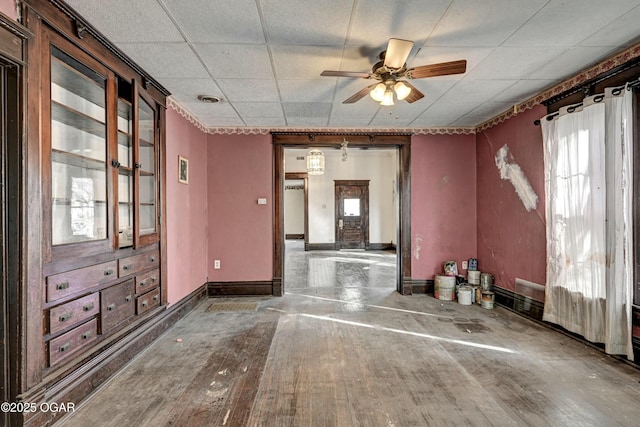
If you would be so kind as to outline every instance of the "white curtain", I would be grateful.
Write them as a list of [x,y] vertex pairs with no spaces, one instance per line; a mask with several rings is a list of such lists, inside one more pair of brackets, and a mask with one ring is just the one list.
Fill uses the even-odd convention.
[[606,155],[607,221],[607,276],[605,350],[612,354],[626,354],[629,359],[633,361],[632,326],[633,270],[633,204],[632,200],[633,164],[633,123],[632,92],[628,90],[620,90],[616,96],[616,89],[607,89],[605,93]]
[[609,89],[604,102],[595,102],[603,96],[587,97],[580,108],[564,107],[553,120],[542,119],[544,150],[547,231],[547,284],[543,319],[557,324],[594,342],[605,343],[605,350],[610,353],[625,354],[632,359],[631,334],[632,251],[631,214],[631,145],[631,116],[630,91],[623,90],[622,96],[613,96]]

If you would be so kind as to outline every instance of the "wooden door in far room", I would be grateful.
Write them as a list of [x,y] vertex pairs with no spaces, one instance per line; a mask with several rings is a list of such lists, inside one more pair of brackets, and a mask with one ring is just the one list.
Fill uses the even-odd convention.
[[369,180],[336,180],[335,183],[335,235],[336,249],[366,249],[369,245]]

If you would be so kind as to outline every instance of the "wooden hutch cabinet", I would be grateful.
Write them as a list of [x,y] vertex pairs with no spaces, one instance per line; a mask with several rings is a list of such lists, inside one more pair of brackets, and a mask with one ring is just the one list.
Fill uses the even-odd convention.
[[[166,90],[88,25],[61,1],[30,0],[20,2],[23,24],[34,34],[27,46],[26,95],[24,248],[25,264],[22,287],[27,304],[21,317],[24,341],[21,401],[29,402],[60,401],[77,402],[122,365],[150,340],[144,334],[161,317],[166,307],[166,253],[164,213],[164,129]],[[62,414],[24,414],[24,425],[36,425],[49,422]]]

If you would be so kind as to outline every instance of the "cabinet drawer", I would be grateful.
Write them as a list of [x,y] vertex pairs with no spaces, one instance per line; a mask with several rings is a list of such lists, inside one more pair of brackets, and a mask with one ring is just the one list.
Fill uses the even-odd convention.
[[118,270],[118,266],[116,261],[109,262],[48,276],[46,280],[47,286],[47,302],[49,302],[57,300],[92,286],[108,282],[114,279]]
[[141,296],[137,298],[137,314],[141,314],[155,307],[160,305],[160,291],[158,287],[156,289]]
[[52,366],[82,349],[87,347],[95,341],[97,337],[97,320],[94,319],[54,339],[49,342],[49,365]]
[[101,291],[101,329],[102,333],[111,329],[123,321],[129,318],[135,314],[134,285],[133,278],[121,284],[116,285]]
[[49,323],[49,333],[53,334],[98,314],[100,306],[98,292],[51,309],[49,312],[50,325]]
[[136,290],[136,294],[141,294],[159,285],[159,270],[155,270],[136,276],[136,284],[135,288]]
[[146,270],[153,268],[158,268],[159,264],[159,259],[157,251],[153,252],[142,254],[124,258],[118,260],[118,266],[119,276],[122,277],[137,273]]

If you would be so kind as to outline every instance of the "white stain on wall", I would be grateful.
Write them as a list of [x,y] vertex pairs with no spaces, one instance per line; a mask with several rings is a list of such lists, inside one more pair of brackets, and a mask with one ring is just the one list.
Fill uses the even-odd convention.
[[507,145],[506,144],[496,152],[495,162],[500,174],[501,179],[510,181],[515,189],[526,210],[529,212],[535,209],[537,205],[538,197],[521,168],[515,161]]
[[421,244],[423,240],[422,236],[420,234],[416,233],[414,241],[413,255],[416,260],[419,260],[420,256]]

